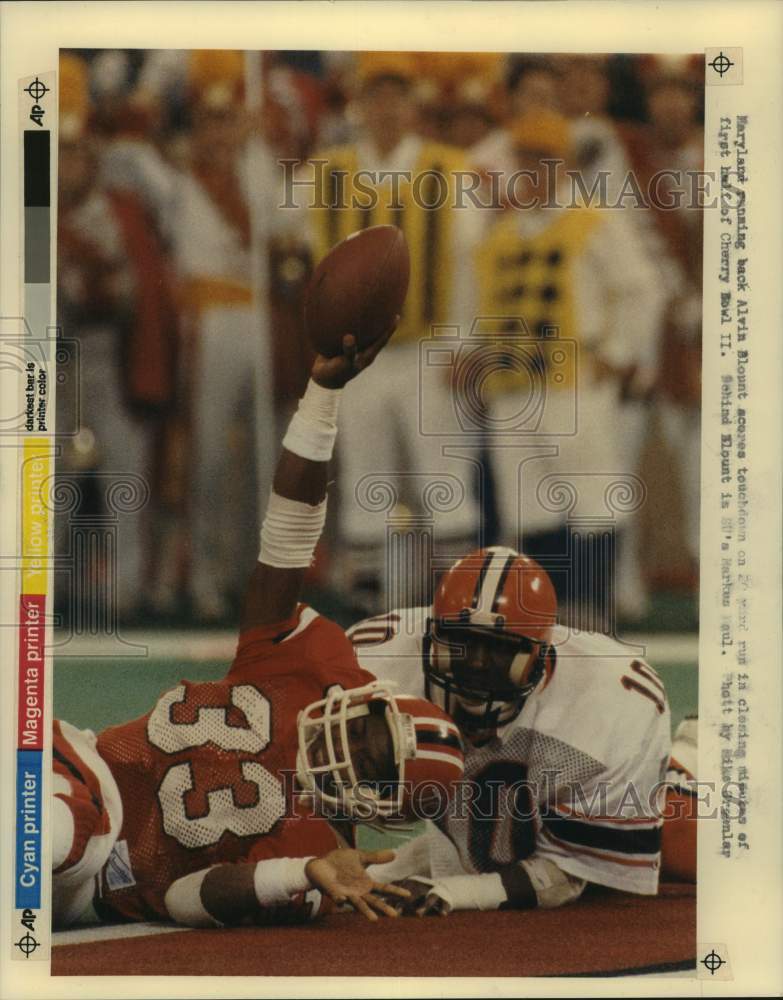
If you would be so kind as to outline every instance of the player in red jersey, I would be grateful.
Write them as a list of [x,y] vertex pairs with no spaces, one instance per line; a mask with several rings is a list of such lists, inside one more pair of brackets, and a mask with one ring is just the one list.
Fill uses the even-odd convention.
[[351,644],[339,627],[298,602],[300,587],[325,521],[327,465],[335,439],[337,403],[342,386],[372,361],[385,340],[357,353],[353,337],[346,337],[342,357],[316,359],[308,389],[286,435],[261,536],[261,552],[244,600],[238,651],[225,680],[215,683],[184,683],[162,695],[150,713],[130,723],[106,730],[96,740],[69,727],[60,730],[55,798],[55,917],[67,924],[91,897],[93,877],[100,872],[96,909],[116,919],[170,918],[196,927],[312,917],[322,908],[323,898],[348,902],[370,919],[397,913],[376,891],[390,891],[367,876],[365,866],[391,859],[393,852],[361,852],[344,847],[334,828],[295,794],[294,775],[299,764],[301,783],[314,795],[342,808],[349,817],[368,806],[384,815],[406,811],[412,801],[402,792],[434,780],[446,786],[462,776],[462,753],[457,729],[444,713],[423,700],[394,696],[358,667]]
[[[301,727],[309,755],[329,773],[323,726],[314,741],[296,721],[309,697],[307,687],[282,676],[256,681],[231,676],[224,681],[194,684],[186,681],[162,695],[146,716],[101,732],[95,749],[115,780],[123,806],[123,825],[101,874],[95,909],[105,919],[147,920],[174,917],[183,923],[210,924],[189,899],[192,883],[211,885],[217,905],[208,910],[220,922],[237,922],[237,893],[247,892],[250,902],[276,908],[271,919],[304,919],[321,911],[321,898],[305,878],[304,865],[298,864],[300,881],[275,894],[257,880],[271,869],[256,862],[285,858],[296,859],[321,857],[353,840],[342,836],[300,791],[308,776],[296,781],[297,749]],[[368,816],[398,804],[390,794],[375,791],[381,781],[396,790],[398,770],[425,765],[430,779],[434,768],[419,755],[414,763],[394,751],[403,727],[395,721],[400,714],[414,717],[414,730],[424,727],[420,700],[394,696],[378,683],[355,689],[360,672],[346,657],[335,675],[354,689],[346,692],[337,686],[327,701],[345,704],[347,743],[357,774],[338,789],[333,779],[323,783],[327,799],[340,815],[355,815],[363,805]],[[453,741],[456,766],[462,761],[457,732],[434,707],[426,706],[426,716],[434,716]],[[358,907],[388,912],[371,894]],[[306,718],[322,716],[320,701],[306,709]],[[337,859],[342,865],[357,860],[354,851]],[[342,750],[339,722],[332,740]],[[224,866],[210,876],[207,870],[216,865]],[[396,811],[405,814],[405,802]]]

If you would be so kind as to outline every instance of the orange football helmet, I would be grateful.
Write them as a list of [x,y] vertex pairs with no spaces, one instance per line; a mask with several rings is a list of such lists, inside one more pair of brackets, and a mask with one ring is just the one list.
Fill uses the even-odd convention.
[[472,553],[460,560],[442,577],[433,602],[424,666],[428,698],[431,684],[445,692],[445,710],[453,713],[452,695],[457,697],[457,706],[463,719],[466,713],[475,725],[481,716],[480,728],[490,728],[508,721],[519,713],[526,699],[546,673],[548,648],[557,616],[557,601],[553,585],[546,572],[535,560],[506,547],[492,546]]

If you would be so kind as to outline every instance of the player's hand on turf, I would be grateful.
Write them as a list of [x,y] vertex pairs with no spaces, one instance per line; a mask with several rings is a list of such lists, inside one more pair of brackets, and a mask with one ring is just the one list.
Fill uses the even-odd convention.
[[394,333],[400,318],[398,315],[387,333],[362,350],[358,350],[355,337],[347,333],[343,338],[343,354],[332,358],[317,354],[311,370],[311,376],[314,381],[325,388],[337,389],[342,387],[372,363]]
[[396,895],[391,895],[385,900],[394,907],[401,916],[411,916],[416,914],[418,910],[424,903],[434,884],[433,880],[413,875],[406,878],[394,881],[391,886],[404,889],[410,894],[407,898]]
[[306,873],[312,884],[330,897],[337,904],[347,903],[371,921],[376,921],[379,914],[391,917],[399,916],[397,910],[386,900],[390,896],[407,898],[409,894],[407,890],[398,886],[375,882],[365,870],[368,865],[386,863],[393,860],[396,854],[390,850],[369,852],[346,848],[339,848],[322,857],[311,860],[306,867]]
[[435,883],[430,888],[423,903],[416,910],[417,916],[431,916],[436,915],[443,916],[447,916],[453,908],[453,903],[449,893],[441,884]]

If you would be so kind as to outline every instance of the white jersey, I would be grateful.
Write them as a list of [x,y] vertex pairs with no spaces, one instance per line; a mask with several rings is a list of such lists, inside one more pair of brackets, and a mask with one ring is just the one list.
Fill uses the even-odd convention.
[[[647,664],[614,639],[599,634],[573,634],[558,625],[548,652],[546,674],[517,717],[499,729],[489,743],[467,750],[464,786],[437,824],[455,845],[463,872],[488,872],[533,854],[547,858],[573,876],[624,891],[654,895],[658,884],[663,783],[671,752],[670,714],[663,683]],[[379,678],[396,680],[401,690],[421,697],[426,694],[423,668],[429,607],[400,610],[359,623],[348,630],[361,666]],[[455,873],[438,869],[437,858],[430,858],[434,877]],[[442,704],[442,691],[432,687],[429,698]],[[449,852],[442,846],[439,854],[445,859]]]

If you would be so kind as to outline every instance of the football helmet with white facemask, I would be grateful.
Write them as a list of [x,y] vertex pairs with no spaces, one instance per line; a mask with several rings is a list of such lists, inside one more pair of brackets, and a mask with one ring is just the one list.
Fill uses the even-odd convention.
[[423,699],[394,693],[394,682],[377,681],[348,691],[336,686],[321,700],[310,705],[299,713],[297,775],[301,787],[334,813],[365,821],[380,819],[412,819],[431,812],[434,798],[444,808],[456,783],[463,778],[464,756],[459,729],[441,708]]
[[444,707],[468,734],[491,731],[517,717],[529,695],[550,672],[553,660],[549,646],[557,614],[557,601],[553,585],[544,569],[534,560],[507,547],[495,546],[475,551],[460,560],[442,577],[434,598],[425,646],[424,667],[427,698],[434,696],[433,687],[444,691]]

